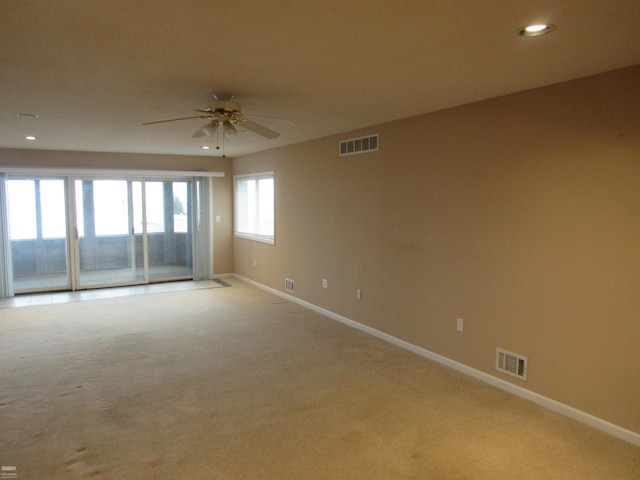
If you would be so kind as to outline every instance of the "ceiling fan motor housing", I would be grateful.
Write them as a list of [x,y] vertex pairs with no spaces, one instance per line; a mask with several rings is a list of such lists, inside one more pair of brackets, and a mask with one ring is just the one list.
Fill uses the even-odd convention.
[[246,120],[241,113],[241,108],[239,103],[231,100],[215,100],[210,105],[209,111],[211,112],[211,119],[213,124],[217,126],[221,125],[227,122],[236,125]]
[[217,100],[212,102],[210,107],[212,111],[216,112],[227,113],[241,113],[241,108],[239,103],[234,101],[225,101]]

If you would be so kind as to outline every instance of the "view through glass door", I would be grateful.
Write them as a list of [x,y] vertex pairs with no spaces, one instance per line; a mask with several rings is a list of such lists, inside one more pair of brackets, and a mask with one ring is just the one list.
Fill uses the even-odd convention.
[[70,288],[67,228],[65,179],[7,179],[7,198],[9,222],[9,235],[11,250],[14,288],[16,292],[61,289]]
[[146,181],[145,185],[146,229],[148,248],[148,266],[149,278],[153,280],[172,278],[189,277],[193,276],[192,260],[193,256],[192,225],[193,210],[192,205],[192,182],[184,181]]
[[145,282],[144,267],[139,268],[136,259],[135,237],[133,229],[133,202],[141,200],[133,198],[133,183],[141,183],[124,180],[75,180],[75,199],[77,242],[78,287],[117,285]]
[[176,279],[192,278],[192,202],[191,198],[192,182],[184,181],[76,180],[76,203],[78,240],[79,288],[100,285],[117,285]]
[[140,180],[79,178],[68,181],[73,191],[68,193],[65,179],[43,179],[8,179],[7,184],[14,290],[18,293],[55,290],[91,288],[193,278],[193,244],[194,180]]

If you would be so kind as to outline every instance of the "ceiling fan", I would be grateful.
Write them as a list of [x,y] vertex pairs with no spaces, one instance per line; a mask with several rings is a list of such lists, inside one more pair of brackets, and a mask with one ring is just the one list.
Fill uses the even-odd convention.
[[213,94],[214,99],[210,104],[209,108],[203,110],[199,109],[194,109],[201,115],[164,120],[143,123],[143,125],[148,125],[199,118],[208,119],[208,123],[193,134],[191,138],[197,138],[205,136],[212,136],[216,134],[220,127],[225,137],[236,135],[240,132],[236,127],[240,127],[248,131],[269,139],[277,138],[280,134],[277,132],[262,125],[249,120],[246,116],[241,113],[241,107],[239,103],[233,100],[233,96],[225,94]]

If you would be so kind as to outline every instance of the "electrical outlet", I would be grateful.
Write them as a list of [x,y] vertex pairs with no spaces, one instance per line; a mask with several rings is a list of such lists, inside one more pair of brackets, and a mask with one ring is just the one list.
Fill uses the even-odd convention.
[[462,332],[463,330],[463,323],[464,323],[462,318],[457,318],[457,331]]
[[361,300],[362,294],[362,293],[361,289],[356,289],[356,298],[357,300]]
[[322,279],[322,287],[326,289],[327,287],[328,289],[328,280],[326,279]]

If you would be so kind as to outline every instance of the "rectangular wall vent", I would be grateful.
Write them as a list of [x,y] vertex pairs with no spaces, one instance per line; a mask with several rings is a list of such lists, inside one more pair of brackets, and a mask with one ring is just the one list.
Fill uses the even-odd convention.
[[294,291],[294,280],[286,278],[285,279],[285,290],[293,293]]
[[496,358],[496,369],[506,374],[513,376],[522,380],[527,380],[527,364],[528,360],[527,357],[520,355],[498,348],[497,347]]
[[376,134],[367,136],[350,139],[339,142],[339,152],[340,156],[359,154],[378,150],[379,140],[379,134]]

